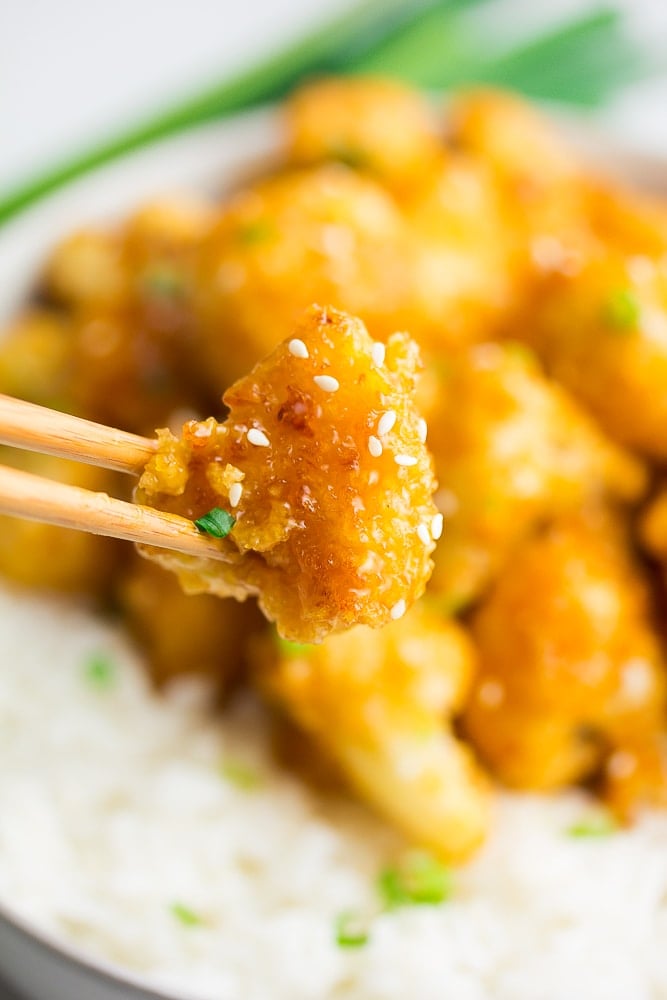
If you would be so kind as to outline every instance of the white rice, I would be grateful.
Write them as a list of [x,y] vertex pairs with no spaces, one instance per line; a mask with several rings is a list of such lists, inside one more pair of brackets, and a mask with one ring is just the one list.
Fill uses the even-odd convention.
[[[351,803],[324,803],[273,766],[262,740],[262,714],[253,704],[239,704],[224,725],[207,714],[205,691],[190,683],[163,700],[150,693],[135,655],[119,634],[67,605],[0,591],[0,900],[51,933],[144,976],[153,984],[208,1000],[572,1000],[654,1000],[667,997],[667,818],[650,816],[635,830],[596,840],[574,840],[564,832],[589,807],[582,795],[552,800],[504,796],[489,845],[475,863],[456,874],[454,899],[442,905],[379,913],[375,885],[377,870],[400,846],[392,834]],[[360,949],[340,949],[333,938],[336,916],[345,909],[372,916],[370,942]],[[100,649],[110,653],[118,671],[112,686],[96,688],[85,675],[84,663]],[[262,778],[260,787],[244,791],[220,775],[221,761],[248,765]],[[199,926],[185,926],[172,912],[173,903],[183,904],[201,919]]]

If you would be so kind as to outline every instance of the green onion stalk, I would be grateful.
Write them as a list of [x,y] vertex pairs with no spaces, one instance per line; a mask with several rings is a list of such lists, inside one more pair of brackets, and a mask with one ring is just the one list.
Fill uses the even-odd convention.
[[499,85],[520,91],[529,97],[592,107],[604,103],[623,85],[646,71],[635,43],[627,33],[621,12],[607,6],[576,15],[568,21],[506,45],[494,41],[479,8],[492,14],[499,0],[362,0],[335,19],[235,75],[226,76],[119,133],[35,175],[0,198],[0,225],[71,181],[122,156],[195,127],[280,98],[309,77],[328,74],[387,74],[437,93],[475,83]]

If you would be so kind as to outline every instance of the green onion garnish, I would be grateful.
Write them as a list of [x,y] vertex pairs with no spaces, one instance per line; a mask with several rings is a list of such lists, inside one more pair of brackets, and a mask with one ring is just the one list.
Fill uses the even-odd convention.
[[566,831],[569,836],[576,839],[607,837],[618,831],[618,825],[612,816],[606,813],[595,813],[572,824]]
[[635,293],[630,288],[621,288],[614,291],[604,303],[602,313],[605,324],[617,331],[628,331],[636,328],[640,317],[640,306]]
[[92,654],[85,664],[84,671],[86,679],[94,686],[100,689],[108,689],[114,684],[116,677],[116,669],[115,665],[109,656],[103,652],[97,652]]
[[145,291],[149,296],[164,299],[173,299],[181,297],[184,292],[183,276],[173,269],[165,266],[153,268],[144,274],[142,284]]
[[230,513],[219,507],[214,507],[201,517],[195,520],[194,523],[198,530],[211,536],[217,538],[225,538],[229,534],[235,523],[235,519]]
[[359,169],[368,165],[368,157],[361,149],[340,143],[332,145],[329,150],[329,154],[331,158],[353,169]]
[[192,910],[186,905],[177,901],[170,904],[170,911],[175,918],[184,926],[189,927],[201,926],[202,922],[201,918]]
[[245,245],[253,245],[266,242],[276,236],[276,228],[270,221],[261,219],[251,222],[239,228],[237,232],[237,237],[239,242]]
[[277,637],[278,648],[281,654],[286,657],[300,657],[309,655],[314,650],[314,645],[309,643],[299,643],[279,637]]
[[383,868],[378,879],[378,890],[386,906],[391,909],[407,905],[433,905],[441,903],[450,897],[452,889],[451,871],[427,853],[416,852],[408,855],[398,866]]
[[335,927],[335,939],[338,946],[342,948],[355,948],[362,947],[367,944],[370,938],[369,932],[358,915],[350,912],[344,912],[337,917]]
[[246,791],[250,791],[258,788],[261,784],[261,779],[258,773],[249,766],[240,761],[230,760],[224,760],[220,766],[220,773],[222,777],[237,787]]

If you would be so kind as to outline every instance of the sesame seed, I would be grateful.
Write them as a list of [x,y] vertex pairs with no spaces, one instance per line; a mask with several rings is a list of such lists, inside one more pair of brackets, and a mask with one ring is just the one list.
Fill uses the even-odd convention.
[[441,536],[443,531],[444,519],[442,513],[436,513],[431,520],[431,533],[433,540],[438,540]]
[[309,358],[309,354],[307,346],[301,339],[295,338],[289,341],[288,348],[289,352],[294,356],[298,358],[307,359]]
[[368,482],[369,486],[375,486],[379,481],[379,473],[374,469],[369,473]]
[[391,619],[396,620],[400,619],[405,613],[407,609],[406,601],[404,599],[400,599],[390,610],[390,615]]
[[375,342],[372,347],[371,352],[372,361],[375,366],[379,367],[383,365],[385,358],[386,350],[384,344],[380,342]]
[[270,447],[270,441],[264,432],[257,428],[252,427],[247,431],[247,439],[250,444],[261,447]]
[[394,456],[394,460],[397,465],[407,467],[411,467],[417,464],[418,460],[416,457],[405,454],[397,454]]
[[417,534],[420,540],[427,546],[431,544],[432,538],[431,534],[428,527],[424,524],[420,524],[417,529]]
[[370,453],[373,457],[377,458],[381,456],[383,452],[383,447],[381,442],[377,436],[370,435],[368,439],[368,448]]
[[418,438],[421,443],[425,443],[427,438],[428,428],[426,420],[423,418],[419,418],[418,422],[417,429]]
[[383,414],[378,423],[378,434],[381,436],[388,434],[393,428],[396,422],[397,416],[395,411],[391,410]]
[[234,482],[229,489],[229,500],[231,507],[237,507],[240,501],[243,491],[242,483]]
[[314,376],[314,383],[321,389],[326,392],[335,392],[339,389],[340,385],[337,379],[332,376],[325,375]]

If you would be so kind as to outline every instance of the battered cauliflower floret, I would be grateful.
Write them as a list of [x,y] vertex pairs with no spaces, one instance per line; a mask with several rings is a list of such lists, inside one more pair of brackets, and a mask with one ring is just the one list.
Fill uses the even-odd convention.
[[478,596],[503,567],[518,544],[549,516],[576,509],[588,499],[608,493],[623,500],[633,500],[644,488],[645,472],[638,462],[607,441],[590,420],[562,390],[543,376],[531,354],[519,345],[484,344],[441,360],[428,414],[430,447],[434,455],[439,486],[436,501],[445,517],[445,539],[436,552],[436,565],[428,593],[445,603],[450,610],[460,608]]
[[145,653],[153,680],[160,686],[183,674],[194,674],[208,677],[217,688],[226,691],[237,681],[244,663],[244,649],[249,635],[260,631],[265,621],[252,601],[240,605],[231,598],[223,600],[207,594],[186,595],[174,575],[154,563],[136,556],[125,569],[117,584],[116,599],[128,628]]
[[452,861],[467,857],[483,840],[490,820],[489,785],[469,749],[451,731],[451,720],[460,710],[468,692],[473,666],[472,648],[461,627],[418,605],[402,620],[389,625],[379,633],[362,626],[329,638],[318,647],[266,642],[259,651],[260,685],[338,764],[352,787],[409,838]]
[[43,309],[32,309],[18,317],[9,327],[2,331],[0,342],[0,392],[56,409],[73,409],[70,398],[72,379],[72,349],[71,326],[68,317]]
[[195,306],[200,329],[203,366],[212,382],[226,386],[242,375],[286,337],[307,306],[322,301],[360,317],[381,340],[397,329],[413,329],[406,310],[410,297],[410,247],[404,221],[390,197],[379,185],[341,166],[333,165],[267,180],[240,192],[226,204],[199,250],[197,265]]
[[[118,228],[82,230],[61,243],[48,263],[43,278],[43,295],[58,306],[51,323],[61,323],[62,335],[60,366],[55,383],[63,390],[56,401],[60,407],[100,422],[148,434],[174,410],[209,411],[214,402],[203,394],[199,363],[194,359],[191,278],[193,253],[205,230],[209,214],[204,206],[180,199],[147,205]],[[30,351],[31,345],[26,334],[15,346],[24,355]],[[36,349],[46,353],[50,345],[36,344]],[[51,399],[35,400],[53,405]]]
[[662,729],[665,707],[665,666],[657,637],[651,626],[648,588],[633,558],[623,530],[615,521],[599,513],[556,523],[526,543],[516,554],[472,621],[472,634],[478,649],[479,669],[464,719],[466,731],[484,760],[503,781],[517,788],[552,789],[585,779],[598,770],[611,746]]
[[605,761],[599,785],[600,794],[615,814],[623,821],[633,821],[644,811],[651,809],[667,809],[667,733],[664,729],[658,732],[639,733],[615,746]]
[[438,516],[431,497],[435,487],[431,460],[425,445],[425,427],[415,410],[416,345],[404,334],[393,334],[386,345],[374,344],[362,322],[330,308],[311,307],[291,338],[224,394],[230,414],[224,425],[210,420],[185,424],[181,440],[162,431],[159,452],[148,462],[137,491],[137,501],[196,519],[217,507],[234,514],[236,524],[220,544],[228,562],[143,550],[164,565],[177,571],[185,590],[238,597],[256,594],[262,609],[287,639],[312,642],[357,623],[379,626],[399,617],[423,593],[431,568]]
[[63,305],[73,308],[116,308],[126,304],[131,298],[150,296],[157,291],[174,296],[186,289],[188,283],[189,255],[204,233],[209,222],[210,209],[205,204],[191,199],[180,198],[153,202],[143,207],[121,226],[82,229],[75,232],[58,245],[47,262],[42,282],[45,293]]
[[522,244],[513,228],[511,214],[493,173],[484,164],[462,155],[451,155],[425,179],[403,208],[414,239],[414,303],[411,329],[423,347],[436,353],[446,345],[458,345],[491,338],[496,330],[500,330],[505,314],[522,292],[524,266],[521,259]]
[[667,457],[667,268],[664,258],[630,257],[611,251],[593,258],[574,276],[554,275],[541,292],[541,298],[533,312],[533,324],[527,330],[553,376],[573,393],[614,439],[660,461]]
[[399,194],[412,190],[442,155],[444,147],[439,131],[436,114],[419,92],[387,78],[326,78],[300,88],[288,100],[282,112],[287,132],[288,158],[291,163],[309,166],[333,160],[371,174]]

